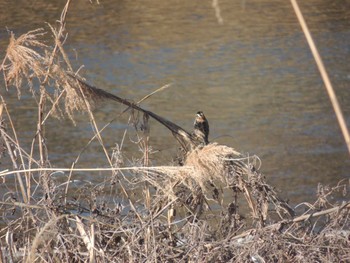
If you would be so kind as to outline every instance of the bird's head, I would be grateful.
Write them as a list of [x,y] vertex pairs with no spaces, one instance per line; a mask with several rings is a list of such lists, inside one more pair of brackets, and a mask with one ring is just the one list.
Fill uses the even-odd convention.
[[203,121],[207,119],[206,118],[203,112],[202,111],[198,111],[196,115],[196,119],[199,120]]

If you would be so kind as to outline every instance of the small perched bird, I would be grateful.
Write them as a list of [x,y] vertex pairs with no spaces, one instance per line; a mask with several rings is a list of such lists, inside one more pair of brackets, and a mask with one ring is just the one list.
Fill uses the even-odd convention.
[[207,120],[204,115],[201,111],[197,112],[196,118],[194,124],[194,131],[190,133],[181,127],[174,123],[158,115],[151,111],[144,109],[137,104],[133,102],[123,98],[117,96],[102,89],[90,85],[75,74],[73,73],[67,72],[67,76],[69,77],[72,82],[72,87],[75,87],[80,95],[81,91],[90,98],[95,99],[107,99],[116,101],[142,113],[154,119],[164,126],[170,130],[175,138],[181,145],[185,153],[190,151],[198,146],[203,146],[209,143],[208,139],[209,131],[209,125]]
[[209,142],[208,138],[209,134],[209,124],[207,119],[202,111],[198,111],[194,122],[194,128],[193,135],[198,142],[202,145],[207,145]]

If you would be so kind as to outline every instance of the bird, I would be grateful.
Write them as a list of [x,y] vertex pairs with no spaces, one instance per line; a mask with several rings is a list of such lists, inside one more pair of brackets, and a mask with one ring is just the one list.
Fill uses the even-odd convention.
[[194,125],[194,129],[192,135],[195,139],[196,140],[198,141],[199,145],[203,146],[208,144],[209,142],[208,138],[209,134],[209,123],[204,114],[202,111],[198,111],[195,118]]

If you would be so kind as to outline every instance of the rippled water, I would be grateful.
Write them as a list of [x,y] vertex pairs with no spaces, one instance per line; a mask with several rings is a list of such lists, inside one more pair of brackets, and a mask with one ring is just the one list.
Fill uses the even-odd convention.
[[[289,1],[265,0],[218,1],[222,23],[218,19],[211,1],[113,1],[102,0],[100,5],[81,0],[73,2],[68,15],[67,28],[69,33],[66,48],[76,69],[83,63],[82,74],[93,84],[126,98],[137,100],[156,89],[168,83],[173,83],[171,88],[155,95],[141,105],[191,130],[195,112],[202,109],[211,123],[210,139],[233,147],[242,152],[258,155],[262,160],[262,170],[270,183],[282,191],[293,203],[313,199],[318,183],[333,184],[344,178],[349,178],[349,157],[333,111],[317,69]],[[321,54],[339,99],[348,124],[350,127],[350,67],[348,62],[350,53],[350,1],[329,1],[311,0],[300,5]],[[45,22],[53,24],[59,18],[64,2],[37,0],[33,1],[4,1],[0,10],[0,53],[2,58],[8,42],[6,27],[17,35],[38,27],[47,27]],[[50,120],[46,129],[51,163],[56,167],[69,166],[93,134],[86,115],[76,114],[77,127],[68,120]],[[1,86],[1,93],[7,101],[23,144],[29,150],[36,124],[36,108],[29,94],[24,93],[21,101],[17,101],[14,90],[7,93]],[[168,131],[152,121],[151,134],[151,144],[158,153],[154,154],[154,163],[159,158],[170,160],[169,148],[176,149],[177,145]],[[108,149],[121,142],[127,120],[127,116],[119,118],[102,134]],[[107,166],[101,147],[95,142],[80,158],[80,166],[91,167]],[[113,104],[100,104],[94,113],[101,126],[119,115],[123,107]],[[127,151],[135,153],[133,145],[127,139],[124,146]],[[92,179],[99,181],[98,175]]]

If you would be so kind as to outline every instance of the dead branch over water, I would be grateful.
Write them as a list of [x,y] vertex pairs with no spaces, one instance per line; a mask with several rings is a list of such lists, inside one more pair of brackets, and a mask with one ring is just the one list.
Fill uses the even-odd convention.
[[[42,43],[41,38],[46,32],[42,29],[31,31],[17,38],[11,33],[8,49],[0,69],[4,77],[6,90],[15,87],[19,97],[23,91],[23,87],[28,86],[33,95],[38,97],[37,131],[28,154],[19,142],[4,95],[0,98],[0,151],[1,161],[7,161],[12,164],[12,171],[0,171],[0,178],[3,182],[0,205],[1,219],[0,242],[0,258],[2,262],[171,262],[343,262],[350,261],[349,198],[349,181],[344,181],[332,187],[319,185],[316,200],[313,204],[303,203],[294,208],[280,198],[276,190],[269,184],[259,169],[261,160],[257,157],[244,155],[230,147],[214,143],[200,145],[190,132],[151,111],[144,109],[137,104],[93,86],[74,74],[63,47],[66,36],[65,19],[69,5],[69,0],[62,14],[58,28],[50,27],[55,40],[52,46]],[[68,116],[74,121],[74,111],[88,112],[94,132],[93,137],[99,141],[105,152],[110,167],[100,168],[98,172],[106,172],[108,176],[96,186],[87,180],[74,179],[78,172],[93,173],[97,169],[52,168],[46,146],[44,129],[47,118]],[[124,104],[129,108],[144,113],[144,137],[139,143],[145,154],[134,163],[126,163],[123,159],[123,153],[117,146],[111,154],[103,145],[103,140],[91,110],[97,101],[109,100]],[[182,148],[181,165],[148,166],[148,116],[168,128]],[[10,184],[15,184],[15,191]]]

